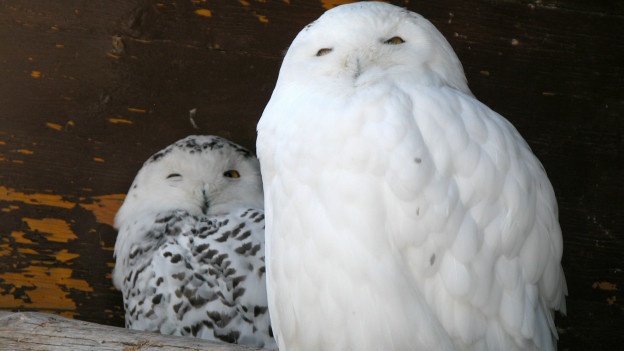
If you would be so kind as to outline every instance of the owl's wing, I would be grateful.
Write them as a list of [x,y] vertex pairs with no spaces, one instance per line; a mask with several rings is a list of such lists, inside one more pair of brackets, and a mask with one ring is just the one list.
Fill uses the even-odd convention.
[[156,216],[145,214],[139,217],[135,224],[122,227],[118,236],[125,237],[131,235],[122,231],[131,231],[142,239],[132,243],[129,249],[118,251],[122,256],[117,258],[117,263],[114,274],[117,287],[121,285],[124,301],[126,327],[133,329],[157,332],[165,334],[181,334],[176,324],[176,309],[172,308],[176,292],[183,287],[184,278],[188,271],[183,259],[188,253],[188,248],[181,244],[178,240],[182,233],[188,232],[197,224],[197,218],[184,211],[171,211]]
[[415,124],[403,141],[389,156],[390,169],[396,170],[386,176],[387,184],[386,201],[395,214],[391,240],[409,266],[416,283],[424,293],[427,301],[445,329],[457,344],[484,349],[490,347],[509,350],[523,348],[555,349],[557,335],[553,319],[553,309],[565,312],[566,283],[561,265],[562,239],[554,191],[542,166],[518,132],[508,121],[474,98],[449,88],[413,90],[409,98]]
[[242,210],[214,218],[199,218],[184,211],[174,211],[158,216],[150,230],[146,231],[144,240],[139,242],[130,250],[128,272],[125,278],[123,291],[126,313],[126,323],[129,328],[175,335],[185,335],[268,348],[276,347],[271,334],[267,308],[264,269],[264,251],[263,236],[264,216],[261,210]]
[[[222,320],[228,324],[229,330],[238,333],[237,343],[258,347],[271,348],[277,348],[271,331],[267,301],[265,269],[264,222],[264,211],[257,209],[240,209],[229,214],[210,219],[214,227],[218,227],[217,231],[213,233],[214,229],[200,231],[195,238],[196,245],[209,245],[204,251],[199,261],[202,268],[206,270],[218,290],[217,294],[224,305],[233,307],[235,311],[221,316]],[[205,234],[210,235],[204,239]]]

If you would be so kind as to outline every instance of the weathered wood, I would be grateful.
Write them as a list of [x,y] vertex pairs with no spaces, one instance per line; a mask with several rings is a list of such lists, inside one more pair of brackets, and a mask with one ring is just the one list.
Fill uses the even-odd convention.
[[163,335],[138,331],[75,320],[50,314],[33,312],[21,313],[0,312],[0,350],[8,350],[15,351],[19,350],[30,351],[40,350],[53,351],[64,351],[69,350],[82,351],[104,351],[121,350],[125,351],[146,350],[163,350],[180,351],[184,350],[211,351],[246,351],[259,350],[244,346],[184,337]]
[[[116,234],[111,221],[141,163],[152,153],[187,134],[219,134],[253,149],[256,123],[273,89],[284,50],[302,27],[342,0],[100,0],[94,1],[0,0],[0,309],[16,311],[45,311],[104,324],[123,326],[122,296],[111,286],[112,252]],[[515,124],[544,165],[557,193],[564,239],[563,264],[569,286],[568,317],[557,316],[561,349],[622,349],[621,327],[624,323],[624,138],[624,2],[615,0],[588,1],[568,0],[454,0],[422,1],[392,0],[429,18],[448,39],[463,63],[471,89],[478,98]],[[189,110],[196,108],[196,129],[189,119]]]

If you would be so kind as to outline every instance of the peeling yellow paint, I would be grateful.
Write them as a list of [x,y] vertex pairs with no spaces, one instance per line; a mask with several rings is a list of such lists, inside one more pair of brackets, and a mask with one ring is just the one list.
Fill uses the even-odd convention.
[[23,254],[32,254],[37,255],[38,253],[38,252],[32,249],[28,248],[17,248],[18,252],[22,253]]
[[212,12],[210,10],[204,9],[199,9],[195,11],[196,14],[207,17],[212,17]]
[[129,120],[117,118],[109,118],[108,120],[109,122],[117,124],[118,123],[132,124],[133,122]]
[[594,282],[593,286],[591,287],[596,288],[598,288],[602,290],[610,291],[614,291],[618,290],[616,284],[609,282],[604,281],[602,282]]
[[246,1],[242,0],[239,0],[239,4],[240,3],[245,6],[250,6],[250,3]]
[[63,197],[59,195],[43,194],[38,193],[36,194],[27,194],[15,191],[14,189],[7,188],[3,186],[0,186],[0,200],[9,201],[14,201],[37,205],[43,205],[59,207],[66,208],[72,208],[76,205],[72,202],[66,201],[61,198]]
[[17,152],[25,154],[34,154],[34,152],[30,150],[24,149],[20,149],[16,150]]
[[2,244],[4,245],[0,245],[0,256],[5,256],[10,254],[12,250],[11,246],[8,244]]
[[328,10],[339,5],[351,3],[355,2],[356,1],[348,0],[321,0],[323,8],[327,9]]
[[129,107],[128,110],[132,112],[138,112],[143,113],[147,112],[146,110],[142,109],[133,108]]
[[[75,289],[88,292],[94,291],[85,280],[71,279],[72,270],[68,268],[52,268],[44,266],[29,266],[19,272],[9,272],[0,274],[0,279],[16,288],[29,287],[35,290],[25,289],[24,293],[28,297],[23,299],[21,303],[16,304],[16,298],[11,294],[0,295],[0,305],[16,307],[22,306],[31,308],[64,310],[76,310],[76,305],[69,295],[69,289]],[[28,298],[32,302],[26,302]]]
[[12,211],[21,208],[19,207],[20,206],[10,205],[8,207],[0,209],[4,212],[10,212]]
[[90,211],[95,215],[97,222],[114,226],[114,218],[119,208],[122,204],[125,198],[125,194],[113,194],[109,195],[98,196],[93,198],[94,202],[91,204],[80,204],[80,206]]
[[52,26],[51,29],[55,30],[59,30],[59,28],[55,26]]
[[31,218],[22,218],[28,225],[31,230],[36,230],[42,233],[51,234],[45,237],[47,240],[57,242],[67,242],[78,238],[72,231],[69,225],[66,221],[60,219],[52,218],[35,219]]
[[77,254],[68,252],[67,249],[63,249],[55,255],[55,257],[58,261],[65,262],[66,262],[75,258],[79,257],[81,255]]
[[31,71],[30,76],[34,78],[40,78],[41,76],[41,72],[39,71]]
[[47,125],[46,126],[50,128],[58,131],[62,130],[62,126],[61,125],[49,122],[45,124]]
[[92,159],[97,162],[105,162],[105,160],[101,158],[95,157]]
[[268,23],[269,21],[267,17],[263,15],[260,15],[254,12],[254,14],[260,21],[260,22],[264,23]]
[[27,233],[14,231],[14,232],[11,233],[11,235],[15,240],[16,243],[32,244],[33,243],[31,240],[24,238],[24,235]]
[[107,53],[107,56],[117,59],[121,58],[119,57],[121,56],[110,53]]

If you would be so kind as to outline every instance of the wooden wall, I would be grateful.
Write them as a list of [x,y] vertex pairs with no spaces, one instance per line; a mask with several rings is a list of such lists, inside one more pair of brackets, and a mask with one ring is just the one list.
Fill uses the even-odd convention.
[[[284,51],[301,28],[340,1],[324,0],[65,0],[0,0],[0,310],[43,311],[105,324],[123,325],[122,297],[112,286],[110,278],[116,232],[112,226],[114,215],[137,170],[149,155],[188,134],[218,134],[254,149],[255,126],[273,88]],[[519,129],[546,167],[558,197],[565,243],[563,263],[569,285],[568,317],[557,317],[560,334],[559,349],[590,349],[623,348],[621,328],[624,323],[624,219],[623,115],[624,107],[624,6],[621,1],[539,0],[472,0],[408,1],[391,1],[425,15],[446,35],[463,63],[471,88],[477,97],[510,120]],[[195,108],[196,113],[191,124],[190,111]]]

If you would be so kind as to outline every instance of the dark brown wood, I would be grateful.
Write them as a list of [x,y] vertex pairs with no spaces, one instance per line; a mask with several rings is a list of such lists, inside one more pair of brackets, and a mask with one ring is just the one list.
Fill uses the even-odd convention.
[[247,351],[260,350],[239,345],[217,342],[185,337],[163,335],[98,324],[71,319],[50,314],[33,312],[19,313],[0,312],[0,350],[43,351],[64,351],[68,350],[77,351],[110,351],[114,350],[133,351],[165,350],[170,351]]
[[[120,294],[111,286],[112,250],[116,235],[112,225],[113,216],[139,167],[150,154],[188,134],[218,134],[254,149],[255,125],[273,89],[284,50],[302,27],[341,0],[184,0],[14,1],[0,0],[0,310],[45,311],[103,324],[124,325]],[[569,286],[568,317],[557,316],[560,338],[559,349],[622,349],[624,265],[624,169],[623,165],[624,61],[624,4],[619,1],[528,1],[444,0],[440,1],[392,1],[427,16],[450,41],[464,65],[471,88],[478,98],[508,118],[521,132],[545,166],[557,194],[565,243],[563,262]],[[191,110],[196,108],[195,127],[188,118]]]

